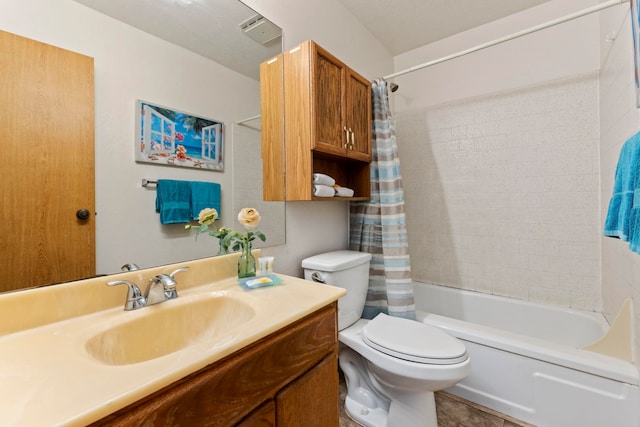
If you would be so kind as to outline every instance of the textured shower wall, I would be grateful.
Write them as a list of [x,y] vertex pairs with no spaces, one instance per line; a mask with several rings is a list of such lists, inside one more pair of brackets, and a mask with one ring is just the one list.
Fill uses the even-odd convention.
[[[603,15],[601,25],[603,34],[609,34],[609,43],[603,36],[602,53],[603,62],[600,73],[600,110],[601,150],[600,154],[602,190],[601,196],[602,202],[601,212],[603,224],[613,188],[616,167],[619,154],[625,140],[640,129],[640,110],[636,108],[635,97],[636,93],[634,81],[633,49],[630,18],[627,9]],[[613,321],[624,300],[630,298],[634,301],[634,309],[636,365],[640,366],[638,359],[640,352],[640,255],[630,251],[626,242],[602,236],[602,281],[603,311],[609,322]]]
[[398,141],[405,192],[413,280],[430,282],[533,301],[595,311],[601,307],[600,289],[598,115],[598,74],[591,73],[520,89],[417,110],[405,110],[396,114]]

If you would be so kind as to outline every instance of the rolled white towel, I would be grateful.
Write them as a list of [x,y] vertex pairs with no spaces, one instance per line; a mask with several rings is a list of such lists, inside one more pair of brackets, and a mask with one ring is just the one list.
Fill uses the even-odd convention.
[[335,179],[325,174],[319,173],[314,173],[313,176],[313,184],[318,185],[322,185],[331,186],[335,185]]
[[354,190],[350,188],[344,187],[335,187],[335,195],[338,197],[353,197],[354,193]]
[[313,188],[313,195],[317,197],[334,197],[335,195],[335,190],[333,187],[325,185],[314,185]]

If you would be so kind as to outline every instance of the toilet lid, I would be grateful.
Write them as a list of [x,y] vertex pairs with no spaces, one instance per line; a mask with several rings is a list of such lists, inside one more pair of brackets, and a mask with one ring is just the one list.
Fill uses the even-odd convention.
[[364,342],[371,347],[388,355],[413,362],[429,364],[453,364],[460,363],[468,358],[465,346],[460,340],[435,327],[417,321],[385,315],[381,313],[365,325],[362,329],[362,337]]

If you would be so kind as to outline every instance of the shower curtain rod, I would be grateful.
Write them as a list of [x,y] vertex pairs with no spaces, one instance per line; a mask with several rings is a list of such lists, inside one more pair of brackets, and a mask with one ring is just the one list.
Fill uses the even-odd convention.
[[241,125],[247,122],[259,119],[261,118],[261,114],[246,118],[242,120],[237,121],[235,124]]
[[608,8],[626,3],[630,3],[630,0],[611,0],[582,10],[526,29],[476,46],[456,53],[409,68],[405,70],[394,73],[384,77],[383,80],[386,80],[416,71],[472,53],[486,48],[500,44],[513,39],[539,31],[574,19],[603,10]]

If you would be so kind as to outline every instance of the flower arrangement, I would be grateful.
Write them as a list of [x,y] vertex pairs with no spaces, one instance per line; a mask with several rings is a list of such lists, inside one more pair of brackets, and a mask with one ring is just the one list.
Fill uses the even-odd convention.
[[266,236],[262,233],[258,231],[254,231],[261,219],[259,212],[253,208],[243,208],[239,213],[237,217],[239,223],[247,230],[246,234],[243,234],[235,230],[230,230],[228,235],[229,243],[233,242],[233,247],[231,248],[235,251],[244,250],[247,246],[251,247],[251,243],[256,237],[263,241],[266,241]]
[[[211,227],[218,218],[219,216],[217,210],[214,208],[205,208],[199,212],[198,221],[199,225],[196,229],[196,239],[200,233],[206,233],[211,236],[219,239],[219,250],[218,255],[221,255],[229,253],[229,242],[227,238],[232,230],[226,227],[221,227],[217,229]],[[189,230],[194,227],[191,224],[185,225],[185,229]]]
[[[229,253],[229,247],[234,251],[242,251],[241,255],[238,261],[238,273],[239,277],[248,277],[255,276],[256,270],[255,259],[251,253],[252,243],[256,238],[266,242],[266,236],[261,232],[255,230],[261,219],[259,212],[253,208],[242,208],[237,217],[238,221],[245,229],[247,233],[242,233],[236,230],[226,227],[221,227],[217,229],[212,227],[213,223],[218,219],[218,212],[213,208],[206,208],[199,212],[198,221],[199,225],[196,229],[196,239],[199,234],[204,233],[219,239],[219,245],[220,249],[218,254],[224,254]],[[184,229],[189,229],[193,228],[189,223]]]
[[232,229],[226,238],[230,243],[233,242],[233,250],[241,250],[242,252],[238,262],[238,277],[240,278],[256,276],[256,261],[251,252],[252,242],[256,237],[265,242],[266,238],[264,234],[255,230],[259,223],[261,218],[259,212],[253,208],[243,208],[239,213],[237,218],[240,223],[248,231],[244,234]]

